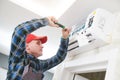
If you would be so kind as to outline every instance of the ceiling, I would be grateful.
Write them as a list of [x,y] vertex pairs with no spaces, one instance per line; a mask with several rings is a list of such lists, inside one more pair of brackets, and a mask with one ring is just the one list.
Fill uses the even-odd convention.
[[12,2],[18,5],[23,7],[24,8],[29,10],[36,14],[40,15],[41,16],[48,16],[53,15],[57,18],[59,18],[72,4],[76,1],[74,0],[48,0],[50,1],[46,0],[9,0]]
[[[25,21],[30,20],[34,18],[39,18],[47,16],[55,16],[58,20],[61,23],[68,27],[70,27],[74,25],[75,24],[82,24],[85,22],[87,15],[97,8],[102,8],[114,13],[120,12],[120,0],[82,0],[0,0],[0,52],[6,55],[9,55],[10,44],[11,40],[11,36],[14,29],[17,25]],[[40,58],[43,59],[48,58],[54,55],[55,55],[56,52],[58,47],[59,47],[59,43],[61,35],[61,28],[53,28],[49,26],[48,26],[35,31],[34,33],[38,35],[47,35],[48,37],[48,41],[45,45],[44,43],[44,55]]]

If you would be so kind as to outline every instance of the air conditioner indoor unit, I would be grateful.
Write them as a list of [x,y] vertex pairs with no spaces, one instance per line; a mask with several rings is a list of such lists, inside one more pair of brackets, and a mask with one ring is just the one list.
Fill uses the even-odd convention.
[[68,52],[70,55],[74,55],[88,51],[92,49],[98,48],[105,45],[110,43],[112,39],[111,40],[112,35],[111,35],[114,24],[115,16],[111,13],[103,9],[97,8],[99,9],[94,10],[91,14],[89,14],[84,25],[80,26],[81,25],[76,25],[74,26],[70,35],[70,39],[68,48]]

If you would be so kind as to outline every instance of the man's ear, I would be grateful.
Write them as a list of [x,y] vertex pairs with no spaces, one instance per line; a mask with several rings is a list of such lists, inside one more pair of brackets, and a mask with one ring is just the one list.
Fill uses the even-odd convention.
[[26,44],[26,51],[30,50],[29,45],[30,44]]

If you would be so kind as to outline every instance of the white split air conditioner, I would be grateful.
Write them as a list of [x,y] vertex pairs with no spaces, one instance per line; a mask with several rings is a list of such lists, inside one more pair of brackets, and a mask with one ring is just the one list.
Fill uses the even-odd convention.
[[78,25],[73,26],[74,28],[74,30],[73,28],[70,36],[70,40],[68,50],[68,52],[71,56],[71,54],[74,55],[85,52],[86,51],[88,51],[92,49],[98,48],[107,44],[111,42],[111,35],[112,37],[111,33],[114,26],[114,22],[115,18],[113,14],[103,9],[99,9],[101,8],[97,9],[90,14],[88,16],[86,21],[84,25],[80,26]]

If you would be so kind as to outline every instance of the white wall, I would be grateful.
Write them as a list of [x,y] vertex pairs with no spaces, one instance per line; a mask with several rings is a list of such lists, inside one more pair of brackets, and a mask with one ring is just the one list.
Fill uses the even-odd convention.
[[73,80],[90,80],[79,75],[75,75],[75,79]]
[[[53,79],[54,80],[73,80],[73,78],[69,78],[74,75],[72,74],[80,73],[97,72],[102,71],[106,71],[105,80],[120,80],[120,74],[119,70],[120,64],[119,65],[120,59],[120,36],[119,38],[120,32],[120,18],[119,14],[117,15],[116,16],[116,23],[115,25],[111,27],[109,27],[113,29],[113,33],[111,34],[112,36],[112,40],[110,44],[103,46],[99,48],[94,49],[90,51],[83,53],[78,54],[80,55],[74,56],[72,58],[68,59],[69,58],[68,56],[66,60],[63,64],[62,62],[62,66],[59,66],[55,72]],[[65,70],[64,71],[60,72],[61,70]],[[59,70],[59,74],[58,72]]]
[[0,80],[5,80],[6,79],[7,71],[7,70],[0,67]]

